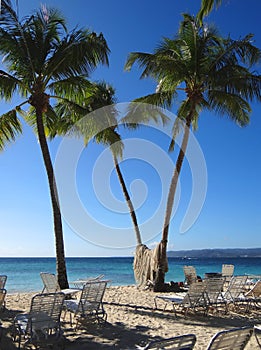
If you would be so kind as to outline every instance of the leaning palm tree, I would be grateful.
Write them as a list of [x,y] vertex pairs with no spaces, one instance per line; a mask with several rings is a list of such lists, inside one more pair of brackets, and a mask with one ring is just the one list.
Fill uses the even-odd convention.
[[[127,205],[129,209],[130,216],[132,221],[138,245],[142,243],[136,212],[123,176],[118,159],[122,157],[123,150],[124,146],[119,133],[117,129],[119,128],[118,113],[116,104],[115,89],[107,83],[103,82],[93,83],[93,90],[86,93],[86,97],[80,108],[75,108],[69,103],[64,102],[56,106],[56,112],[59,117],[49,130],[50,137],[54,137],[57,133],[61,135],[70,135],[83,138],[86,146],[92,138],[96,143],[110,147],[117,176]],[[136,126],[132,124],[133,129]]]
[[[56,264],[58,279],[61,288],[67,288],[68,284],[66,268],[61,214],[53,167],[46,137],[46,128],[56,116],[51,100],[67,101],[80,107],[82,101],[85,97],[86,92],[92,88],[92,84],[86,79],[98,64],[108,64],[108,56],[109,50],[102,34],[98,36],[86,29],[74,29],[70,32],[67,31],[65,20],[57,10],[43,7],[32,15],[19,20],[17,14],[12,7],[10,0],[2,1],[0,24],[0,52],[7,70],[0,70],[0,84],[1,98],[9,101],[13,95],[17,94],[24,99],[20,104],[0,117],[0,145],[2,149],[5,143],[14,139],[17,133],[21,132],[21,126],[18,119],[17,112],[21,114],[27,121],[35,127],[37,133],[44,163],[47,174],[52,205],[56,246]],[[29,111],[22,111],[22,106],[29,105]]]
[[[115,91],[112,86],[111,86],[102,82],[97,85],[97,93],[94,94],[90,103],[93,110],[102,107],[111,106],[109,113],[103,114],[103,120],[106,120],[105,125],[104,123],[102,131],[95,133],[94,138],[97,143],[101,143],[106,146],[110,147],[116,172],[125,200],[128,207],[133,226],[135,233],[137,244],[138,245],[142,244],[141,234],[138,223],[138,221],[134,206],[132,201],[119,164],[118,158],[122,156],[123,148],[123,144],[119,133],[117,130],[119,125],[119,121],[117,119],[117,109],[115,105],[116,101],[115,95]],[[108,128],[105,128],[107,124]],[[89,134],[89,139],[91,136]],[[86,137],[86,133],[84,136]]]
[[[249,101],[256,99],[260,100],[260,86],[261,82],[260,75],[250,70],[260,59],[260,50],[252,44],[252,35],[247,35],[244,39],[234,40],[230,38],[222,38],[214,28],[202,25],[199,20],[185,14],[177,35],[174,39],[164,38],[153,54],[136,52],[129,55],[125,68],[129,71],[136,61],[143,70],[141,77],[151,77],[158,82],[156,93],[137,99],[143,101],[158,105],[170,107],[174,98],[181,92],[185,97],[181,103],[177,113],[178,117],[173,127],[173,139],[170,146],[170,150],[174,147],[176,132],[183,130],[183,138],[170,185],[162,233],[162,238],[157,248],[157,258],[156,271],[154,271],[154,291],[164,289],[164,281],[167,270],[167,244],[173,206],[177,184],[185,155],[191,127],[195,130],[197,128],[199,115],[202,110],[214,111],[220,115],[226,115],[239,125],[244,126],[248,124],[251,112]],[[137,254],[141,260],[143,255],[138,250]],[[148,248],[144,251],[148,255]],[[180,129],[182,123],[184,128]]]

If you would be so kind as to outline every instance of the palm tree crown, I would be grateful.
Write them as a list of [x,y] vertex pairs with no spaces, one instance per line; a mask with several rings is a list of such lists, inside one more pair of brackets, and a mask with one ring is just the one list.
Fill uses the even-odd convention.
[[192,123],[196,129],[198,116],[204,108],[230,117],[242,126],[248,124],[251,108],[247,100],[260,99],[260,76],[250,71],[250,67],[257,63],[260,59],[260,50],[251,44],[252,34],[240,40],[225,39],[219,36],[218,32],[213,28],[202,25],[194,18],[185,14],[176,38],[172,39],[164,38],[153,53],[130,53],[125,68],[129,70],[136,61],[143,70],[142,78],[149,76],[158,81],[157,93],[138,99],[160,105],[171,106],[173,99],[179,91],[183,91],[186,97],[179,108],[178,116],[183,119],[187,117],[189,111],[193,109]]
[[6,0],[2,4],[0,35],[1,44],[0,53],[4,58],[3,62],[7,68],[7,71],[0,70],[1,98],[10,99],[16,91],[26,99],[23,103],[27,102],[33,106],[40,104],[44,112],[51,114],[50,97],[54,97],[68,99],[78,103],[85,93],[84,88],[89,87],[89,83],[86,79],[99,63],[108,64],[108,56],[109,50],[102,34],[98,36],[86,29],[73,29],[69,34],[66,27],[65,20],[57,10],[43,8],[34,14],[19,21],[16,14],[9,5]]

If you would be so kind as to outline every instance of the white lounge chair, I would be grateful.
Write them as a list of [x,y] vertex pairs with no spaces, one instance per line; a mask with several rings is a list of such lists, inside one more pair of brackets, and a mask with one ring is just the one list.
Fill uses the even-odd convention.
[[189,285],[198,281],[197,275],[196,270],[194,266],[189,266],[185,265],[183,268],[184,273],[185,277],[185,284]]
[[225,277],[227,283],[228,282],[229,282],[232,277],[234,273],[234,265],[230,264],[223,264],[222,266],[222,270],[221,272],[223,277]]
[[0,275],[0,289],[4,289],[5,287],[6,282],[7,278],[7,275]]
[[226,291],[223,294],[223,298],[228,302],[232,302],[232,303],[238,300],[239,297],[244,295],[245,291],[245,288],[247,280],[247,276],[233,276],[230,281]]
[[171,303],[176,317],[177,315],[176,308],[178,307],[185,311],[185,317],[190,308],[194,311],[200,308],[207,312],[207,302],[205,292],[205,285],[201,282],[197,282],[190,285],[187,293],[183,297],[175,294],[173,295],[159,295],[154,298],[155,307],[158,308],[158,301],[161,300],[165,302],[164,311],[168,303]]
[[243,350],[248,342],[253,332],[253,328],[251,327],[243,327],[239,328],[235,328],[230,330],[226,330],[216,333],[212,339],[211,340],[207,348],[207,350]]
[[0,311],[3,311],[5,308],[5,301],[6,293],[7,293],[6,289],[2,288],[1,290],[0,288]]
[[257,281],[253,287],[246,293],[245,294],[246,297],[254,298],[258,298],[261,297],[261,280]]
[[225,283],[225,278],[223,277],[214,277],[212,278],[208,278],[203,281],[203,283],[205,286],[205,292],[207,303],[207,312],[208,312],[210,308],[214,307],[217,311],[219,305],[222,301],[225,302],[222,295],[224,283]]
[[261,349],[260,335],[261,333],[261,324],[258,324],[254,325],[254,333],[257,343],[258,344],[260,349]]
[[106,288],[108,281],[101,280],[103,281],[91,281],[86,283],[83,287],[80,298],[79,300],[65,300],[65,304],[66,310],[70,312],[70,321],[72,326],[72,314],[76,320],[75,330],[77,328],[79,320],[83,321],[87,321],[95,319],[100,323],[106,321],[107,317],[106,311],[103,306],[103,298]]
[[166,339],[152,341],[145,345],[146,346],[141,346],[137,345],[136,348],[140,350],[154,349],[155,350],[164,349],[187,350],[191,350],[193,349],[196,342],[196,336],[193,334],[186,334],[184,335],[178,336]]
[[255,284],[250,290],[243,295],[242,295],[237,298],[236,297],[236,302],[238,305],[242,305],[245,306],[244,311],[246,312],[250,311],[251,307],[253,309],[260,310],[261,304],[261,280],[260,280],[255,283]]
[[63,289],[61,290],[60,286],[59,286],[57,278],[55,274],[49,273],[41,272],[40,275],[44,285],[44,289],[43,287],[42,293],[46,292],[48,293],[52,293],[61,292],[65,294],[66,295],[72,295],[82,290],[79,288],[73,288]]
[[63,345],[64,340],[61,329],[60,320],[65,295],[62,293],[49,293],[45,294],[37,294],[32,298],[30,310],[28,314],[20,314],[15,317],[14,322],[14,342],[18,336],[18,348],[20,349],[22,337],[25,339],[24,349],[29,344],[31,344],[42,349],[42,347],[49,345]]
[[103,279],[104,278],[104,274],[100,274],[100,275],[93,277],[88,277],[85,279],[80,279],[72,281],[71,284],[73,284],[75,287],[76,288],[82,289],[83,285],[87,283],[87,282],[94,281],[98,281]]

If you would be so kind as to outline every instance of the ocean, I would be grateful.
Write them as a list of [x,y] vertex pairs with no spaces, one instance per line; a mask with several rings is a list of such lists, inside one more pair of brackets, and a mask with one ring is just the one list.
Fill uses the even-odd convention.
[[[83,258],[66,258],[68,278],[69,282],[78,279],[96,276],[100,274],[104,274],[106,279],[110,280],[112,285],[131,285],[135,284],[133,273],[133,257],[111,257]],[[55,273],[55,258],[0,258],[0,274],[8,276],[6,287],[8,293],[25,292],[38,292],[42,290],[43,286],[40,276],[40,272],[50,272]],[[261,258],[246,258],[197,258],[193,259],[171,258],[168,259],[169,265],[169,271],[166,275],[165,282],[173,281],[175,282],[184,281],[183,265],[193,265],[196,269],[198,275],[204,277],[205,272],[221,272],[222,264],[233,264],[235,267],[234,275],[261,275]]]

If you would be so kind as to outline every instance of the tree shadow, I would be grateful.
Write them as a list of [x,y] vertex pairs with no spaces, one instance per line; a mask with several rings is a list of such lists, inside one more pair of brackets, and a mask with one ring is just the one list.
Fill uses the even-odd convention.
[[89,349],[112,349],[110,348],[119,349],[135,349],[135,344],[144,344],[149,341],[148,336],[146,333],[149,329],[148,327],[138,325],[135,327],[128,327],[124,324],[120,322],[117,322],[113,324],[106,322],[105,324],[100,326],[95,323],[90,323],[76,332],[71,328],[65,328],[66,344],[66,349],[80,350]]
[[23,312],[20,310],[8,309],[6,309],[0,313],[1,322],[2,324],[1,328],[0,349],[3,350],[8,350],[17,349],[17,347],[13,340],[12,336],[13,332],[13,323],[14,317],[18,314]]
[[[102,349],[135,349],[137,344],[145,344],[151,340],[162,340],[163,338],[159,336],[151,338],[149,334],[151,327],[138,324],[135,326],[129,326],[121,322],[110,323],[110,321],[100,325],[94,322],[87,323],[76,332],[68,322],[62,322],[62,327],[64,331],[65,341],[65,349],[71,350]],[[113,303],[106,303],[109,305],[117,306],[117,308],[124,308],[131,316],[136,315],[147,317],[151,317],[171,323],[176,322],[185,326],[200,326],[205,328],[209,327],[216,328],[217,331],[230,328],[245,326],[252,326],[257,322],[258,318],[252,317],[250,319],[248,315],[234,315],[231,317],[228,315],[223,316],[217,315],[204,315],[196,313],[189,313],[186,318],[179,312],[176,318],[172,310],[165,311],[151,307],[140,305]],[[0,350],[10,350],[17,349],[17,343],[14,343],[12,338],[13,328],[13,320],[16,315],[23,312],[20,310],[6,310],[1,314],[2,326],[2,334],[0,346]]]

